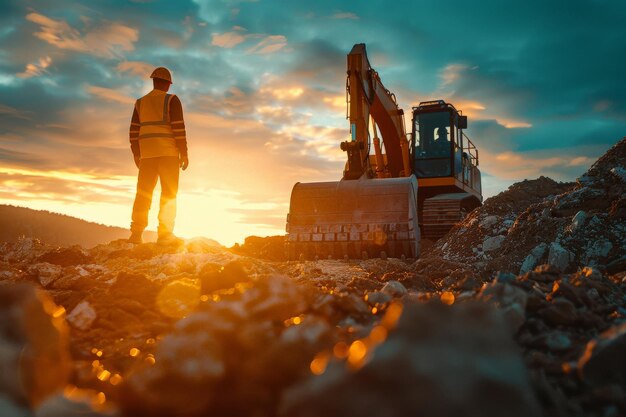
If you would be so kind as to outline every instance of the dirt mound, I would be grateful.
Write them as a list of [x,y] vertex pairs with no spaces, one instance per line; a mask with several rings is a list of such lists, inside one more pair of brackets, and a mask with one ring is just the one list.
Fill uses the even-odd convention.
[[[424,254],[416,264],[416,271],[429,271],[442,259],[488,279],[496,272],[524,273],[543,263],[550,263],[566,273],[587,266],[593,266],[614,273],[624,271],[626,232],[626,176],[625,137],[602,157],[575,183],[558,183],[546,177],[518,183],[498,195],[487,200],[483,206],[475,210]],[[449,274],[451,269],[443,267],[443,275]]]

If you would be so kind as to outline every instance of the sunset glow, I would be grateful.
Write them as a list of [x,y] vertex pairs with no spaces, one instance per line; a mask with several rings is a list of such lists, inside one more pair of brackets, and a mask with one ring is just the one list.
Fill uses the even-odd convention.
[[[87,2],[11,2],[2,6],[4,26],[0,31],[0,203],[53,211],[104,224],[129,227],[137,173],[128,144],[128,127],[134,101],[152,88],[148,75],[156,65],[171,68],[175,80],[171,90],[183,102],[189,147],[190,168],[181,174],[176,233],[183,237],[206,236],[227,245],[242,241],[246,236],[283,234],[291,189],[295,183],[340,179],[346,158],[338,144],[350,137],[345,107],[346,55],[354,43],[367,42],[372,64],[405,111],[408,132],[410,128],[410,107],[424,100],[446,99],[470,117],[467,133],[478,146],[486,198],[522,179],[548,175],[558,180],[575,180],[620,134],[619,91],[585,88],[587,70],[576,70],[580,54],[555,46],[556,52],[541,49],[549,36],[516,31],[514,24],[502,39],[487,38],[482,28],[492,22],[475,22],[472,30],[483,46],[470,56],[458,40],[468,36],[454,21],[444,34],[433,22],[443,19],[461,20],[461,11],[451,16],[446,7],[401,3],[385,6],[385,14],[375,4],[290,3],[192,0],[173,3],[127,1],[122,6]],[[525,73],[521,69],[557,52],[578,90],[558,81],[562,75],[541,70]],[[159,192],[155,194],[148,229],[155,230]],[[564,28],[546,25],[544,29],[559,37]],[[567,30],[586,30],[580,25],[567,25]],[[395,41],[388,40],[390,32],[398,33]],[[524,18],[526,9],[513,14]],[[589,55],[588,62],[601,61]]]

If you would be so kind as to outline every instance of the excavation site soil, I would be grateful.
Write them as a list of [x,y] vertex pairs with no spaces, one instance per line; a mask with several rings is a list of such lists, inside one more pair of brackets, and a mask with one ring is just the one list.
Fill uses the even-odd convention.
[[120,240],[91,248],[50,246],[30,238],[2,246],[0,258],[0,370],[0,408],[9,415],[66,416],[82,415],[161,416],[618,416],[626,414],[626,142],[623,138],[574,183],[560,183],[546,177],[520,182],[486,201],[437,242],[422,242],[419,259],[333,259],[286,261],[283,236],[249,239],[229,249],[202,239],[189,240],[181,247],[165,248],[152,243],[133,245]]

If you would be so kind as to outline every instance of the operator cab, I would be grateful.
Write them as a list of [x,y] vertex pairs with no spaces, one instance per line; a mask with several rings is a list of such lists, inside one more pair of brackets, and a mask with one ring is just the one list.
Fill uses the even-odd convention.
[[452,177],[458,180],[463,184],[480,193],[480,173],[478,169],[478,153],[476,148],[463,131],[467,126],[467,116],[463,116],[453,105],[442,100],[422,102],[413,109],[412,136],[412,157],[413,171],[418,179]]

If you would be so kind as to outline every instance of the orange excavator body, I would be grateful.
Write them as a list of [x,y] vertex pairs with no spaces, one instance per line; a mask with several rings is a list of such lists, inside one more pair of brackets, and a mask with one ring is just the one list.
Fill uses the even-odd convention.
[[[336,182],[298,183],[293,188],[287,220],[287,250],[290,258],[344,258],[388,256],[414,258],[419,256],[420,229],[427,238],[435,239],[443,235],[466,213],[482,202],[477,150],[461,130],[466,127],[467,119],[450,104],[441,101],[421,103],[413,109],[412,131],[408,136],[405,132],[404,113],[398,105],[394,94],[385,88],[378,74],[370,65],[364,44],[356,44],[348,56],[347,90],[351,140],[341,143],[341,149],[347,153],[347,160],[342,179]],[[383,154],[378,130],[385,149]],[[369,155],[373,144],[374,155]]]

